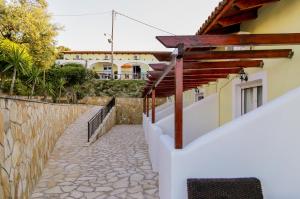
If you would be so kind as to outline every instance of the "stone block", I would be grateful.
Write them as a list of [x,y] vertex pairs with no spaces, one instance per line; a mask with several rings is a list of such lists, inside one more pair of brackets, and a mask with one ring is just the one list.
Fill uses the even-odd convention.
[[4,197],[2,198],[10,198],[10,187],[9,178],[7,174],[6,174],[4,170],[1,170],[1,184]]
[[3,147],[4,143],[4,138],[5,134],[4,127],[4,121],[3,114],[4,113],[0,112],[0,145],[2,145]]
[[[56,142],[63,132],[66,127],[72,122],[82,113],[91,107],[83,105],[70,105],[46,104],[22,101],[16,100],[0,99],[0,162],[8,173],[4,172],[4,168],[0,170],[0,198],[29,198],[29,195],[33,187],[40,175],[46,161]],[[10,179],[12,183],[8,183]]]

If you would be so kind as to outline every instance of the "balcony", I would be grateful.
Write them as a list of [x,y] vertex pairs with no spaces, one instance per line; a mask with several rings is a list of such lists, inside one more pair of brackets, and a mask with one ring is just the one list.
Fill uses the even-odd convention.
[[104,80],[114,79],[127,80],[146,80],[147,78],[147,73],[133,73],[117,74],[112,74],[111,72],[105,71],[99,71],[101,72],[97,72],[99,79]]

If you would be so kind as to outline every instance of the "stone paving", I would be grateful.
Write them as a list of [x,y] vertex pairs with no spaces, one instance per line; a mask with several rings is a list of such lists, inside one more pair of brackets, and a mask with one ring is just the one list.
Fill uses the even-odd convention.
[[41,177],[32,194],[31,198],[50,199],[60,198],[67,199],[81,198],[90,199],[115,199],[119,198],[134,199],[153,199],[158,198],[158,174],[152,171],[148,155],[147,146],[145,142],[141,125],[123,125],[115,126],[110,132],[103,136],[93,144],[89,146],[86,145],[87,135],[87,122],[99,108],[95,108],[82,116],[66,130],[57,143],[54,150],[51,155]]

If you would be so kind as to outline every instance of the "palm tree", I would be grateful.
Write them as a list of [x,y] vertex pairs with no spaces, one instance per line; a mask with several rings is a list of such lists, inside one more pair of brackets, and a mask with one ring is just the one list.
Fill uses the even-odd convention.
[[55,92],[53,86],[50,82],[46,82],[48,83],[42,84],[42,88],[44,95],[44,101],[46,101],[47,97],[47,96],[51,96],[53,97],[55,96]]
[[9,94],[12,95],[13,93],[15,83],[17,74],[18,72],[23,73],[24,73],[26,68],[30,66],[31,60],[29,55],[24,47],[8,40],[5,40],[1,42],[0,47],[1,52],[0,61],[6,62],[5,63],[5,64],[3,72],[5,72],[12,69],[13,71],[13,75]]
[[66,85],[66,80],[64,78],[60,78],[58,81],[59,97],[58,95],[59,101],[58,102],[62,101],[61,100],[61,98],[62,90],[66,89],[64,87],[65,83]]
[[31,83],[31,89],[30,98],[32,97],[34,93],[35,87],[37,85],[42,81],[41,74],[42,70],[37,67],[33,67],[29,69],[26,73],[28,77],[27,81],[30,85]]

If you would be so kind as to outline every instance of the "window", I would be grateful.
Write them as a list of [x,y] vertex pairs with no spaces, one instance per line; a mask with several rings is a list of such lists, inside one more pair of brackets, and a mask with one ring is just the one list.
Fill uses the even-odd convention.
[[78,55],[77,54],[75,59],[78,60],[80,59],[80,56]]
[[112,70],[112,67],[110,66],[106,66],[102,67],[104,68],[104,73],[109,74],[111,74]]
[[250,74],[248,77],[248,81],[246,82],[242,81],[238,78],[235,79],[232,83],[232,118],[235,118],[245,114],[261,106],[267,102],[268,85],[267,84],[267,73],[264,71],[258,73]]
[[241,115],[245,114],[261,106],[262,104],[262,86],[254,86],[256,87],[243,88],[241,91]]
[[141,58],[137,55],[134,55],[134,60],[139,60]]
[[101,76],[101,79],[110,79],[112,76],[112,67],[110,66],[103,66],[103,72]]

